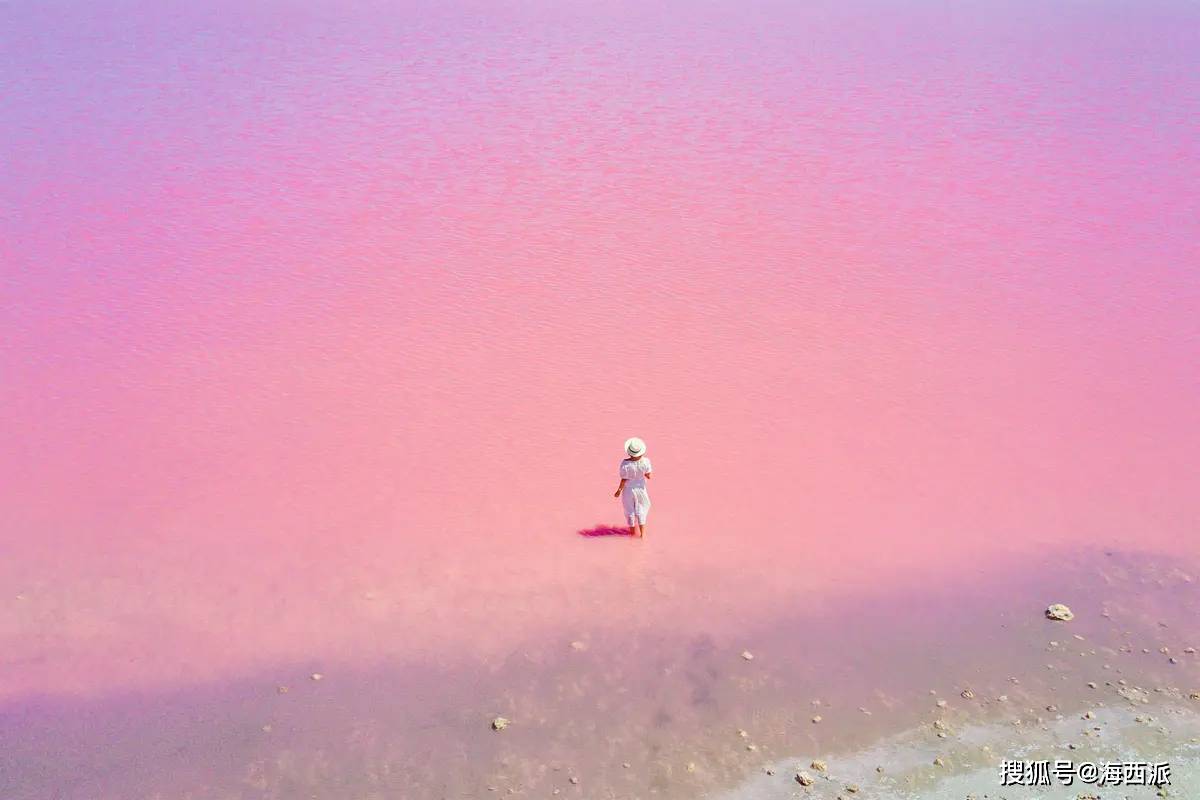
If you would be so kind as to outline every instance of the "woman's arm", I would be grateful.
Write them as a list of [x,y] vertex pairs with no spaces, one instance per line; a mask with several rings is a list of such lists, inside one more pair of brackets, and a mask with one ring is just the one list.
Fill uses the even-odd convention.
[[618,488],[614,493],[614,497],[618,497],[620,496],[624,486],[626,483],[626,478],[621,478]]

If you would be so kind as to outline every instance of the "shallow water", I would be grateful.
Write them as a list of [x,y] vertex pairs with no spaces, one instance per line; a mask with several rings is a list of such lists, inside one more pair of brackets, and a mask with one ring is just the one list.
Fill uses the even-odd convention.
[[[935,623],[975,585],[990,587],[975,603],[1038,612],[1058,600],[1048,554],[1121,550],[1195,573],[1200,379],[1200,69],[1200,15],[1191,3],[999,5],[949,10],[928,3],[631,5],[361,3],[306,2],[164,8],[140,2],[70,9],[20,2],[0,5],[0,58],[9,77],[0,109],[0,391],[0,538],[0,701],[34,721],[42,708],[94,708],[101,729],[148,701],[187,739],[191,695],[217,707],[194,784],[278,796],[334,791],[360,757],[411,765],[428,721],[501,713],[486,676],[575,640],[641,641],[645,659],[674,663],[699,642],[737,654],[755,634],[802,619],[828,628],[827,649],[845,645],[844,610],[887,598],[880,614]],[[300,745],[250,744],[224,704],[316,673],[355,675],[358,693],[383,673],[416,726],[381,753],[353,746],[284,788],[228,781],[262,748],[280,758]],[[82,797],[119,762],[124,797],[170,791],[155,750],[132,733],[122,756],[64,756],[58,721],[36,736],[6,727],[3,750],[60,767],[8,769],[9,795],[43,797],[73,772]],[[576,533],[621,521],[612,493],[622,440],[642,435],[656,464],[649,540]],[[881,649],[913,674],[949,670],[942,644]],[[326,716],[305,706],[304,731],[368,724],[367,707],[342,699]],[[461,784],[473,792],[493,755],[463,726],[437,740],[481,755]],[[552,664],[532,664],[528,700],[551,716],[567,702],[535,691]],[[754,698],[725,697],[719,714],[778,705],[780,686]],[[831,675],[840,696],[875,679],[873,670],[851,665]],[[532,742],[570,755],[588,739],[542,729]],[[686,684],[667,681],[663,714],[682,718]],[[747,766],[733,763],[691,789],[733,784]],[[800,666],[804,646],[793,642],[776,654]],[[624,791],[649,791],[638,771]]]

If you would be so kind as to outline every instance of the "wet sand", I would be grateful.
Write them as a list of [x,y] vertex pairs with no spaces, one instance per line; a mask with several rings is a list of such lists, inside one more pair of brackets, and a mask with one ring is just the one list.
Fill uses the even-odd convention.
[[[673,636],[669,630],[624,635],[618,625],[560,632],[489,661],[361,668],[333,663],[282,664],[265,673],[162,693],[128,692],[88,703],[33,697],[6,705],[0,735],[4,797],[22,800],[112,797],[281,798],[485,797],[490,795],[609,797],[825,797],[838,780],[860,783],[863,797],[904,797],[967,784],[980,795],[997,790],[999,763],[1037,740],[1040,750],[1078,759],[1094,750],[1176,758],[1195,735],[1200,666],[1195,653],[1200,592],[1193,573],[1173,559],[1097,551],[1049,556],[1043,562],[972,584],[929,586],[922,592],[861,598],[827,614],[783,613],[744,618],[741,634]],[[795,768],[825,759],[829,778],[807,790],[794,783]],[[1042,613],[1050,602],[1067,602],[1077,616],[1070,622],[1051,622]],[[1104,732],[1092,738],[1078,719],[1091,709]],[[885,769],[869,782],[861,767],[873,758]],[[1145,725],[1128,721],[1133,711],[1154,718]],[[502,731],[490,727],[497,715],[511,721]]]

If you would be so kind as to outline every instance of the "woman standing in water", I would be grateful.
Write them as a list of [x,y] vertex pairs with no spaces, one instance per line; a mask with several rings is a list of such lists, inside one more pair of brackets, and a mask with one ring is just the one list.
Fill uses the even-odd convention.
[[630,527],[630,534],[638,538],[644,537],[647,517],[651,506],[646,483],[651,477],[651,464],[649,459],[645,457],[646,445],[640,438],[632,437],[625,441],[625,451],[628,457],[621,462],[619,470],[620,483],[613,497],[621,497],[626,520]]

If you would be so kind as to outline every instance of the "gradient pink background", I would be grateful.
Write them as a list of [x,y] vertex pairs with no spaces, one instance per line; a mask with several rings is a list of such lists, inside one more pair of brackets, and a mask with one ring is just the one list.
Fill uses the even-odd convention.
[[[0,695],[85,693],[226,679],[299,659],[355,663],[492,658],[537,637],[602,628],[730,631],[798,609],[834,608],[841,598],[1006,569],[1047,548],[1117,545],[1195,559],[1199,498],[1194,457],[1200,448],[1200,100],[1198,10],[1188,3],[942,6],[928,3],[699,4],[401,3],[206,4],[182,11],[131,1],[106,8],[11,2],[0,7],[0,48],[7,79],[0,106],[0,542]],[[650,540],[584,539],[576,530],[620,519],[612,493],[622,440],[642,435],[655,462]]]

